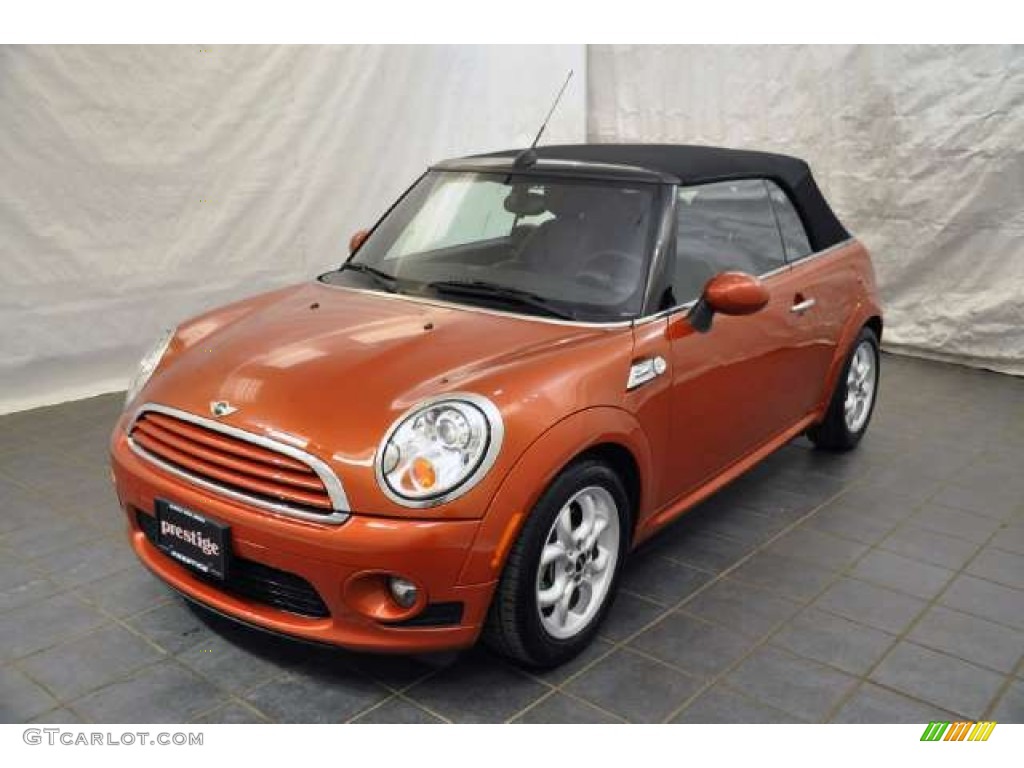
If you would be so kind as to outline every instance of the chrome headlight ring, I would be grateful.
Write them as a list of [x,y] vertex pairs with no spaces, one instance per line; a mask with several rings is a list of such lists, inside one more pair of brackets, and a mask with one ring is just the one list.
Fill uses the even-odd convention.
[[471,393],[450,393],[429,398],[418,403],[395,420],[385,434],[374,456],[374,471],[379,488],[389,499],[402,506],[413,508],[429,508],[451,501],[465,494],[485,477],[497,458],[503,441],[504,427],[501,413],[495,404],[485,397]]

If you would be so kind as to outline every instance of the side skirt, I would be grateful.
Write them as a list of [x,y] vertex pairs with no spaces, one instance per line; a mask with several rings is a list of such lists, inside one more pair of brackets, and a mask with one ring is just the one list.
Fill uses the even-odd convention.
[[647,539],[663,527],[742,475],[765,458],[802,433],[820,418],[820,413],[813,411],[790,428],[779,434],[714,476],[711,480],[690,493],[676,500],[639,523],[634,541],[634,546]]

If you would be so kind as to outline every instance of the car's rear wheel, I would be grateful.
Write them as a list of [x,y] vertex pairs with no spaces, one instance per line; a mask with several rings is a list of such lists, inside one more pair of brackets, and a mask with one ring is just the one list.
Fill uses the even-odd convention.
[[853,345],[837,384],[824,419],[821,423],[808,430],[808,436],[817,447],[828,450],[841,451],[849,450],[857,445],[868,427],[874,408],[878,389],[880,362],[878,339],[873,330],[866,327],[861,330]]
[[484,639],[497,651],[526,666],[545,668],[563,663],[581,652],[592,640],[612,602],[626,549],[629,516],[627,495],[619,477],[610,467],[596,460],[582,460],[563,471],[537,503],[510,552],[492,604]]

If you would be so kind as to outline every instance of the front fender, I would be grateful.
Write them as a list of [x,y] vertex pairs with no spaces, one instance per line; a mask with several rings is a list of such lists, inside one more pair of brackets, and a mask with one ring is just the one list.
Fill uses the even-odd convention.
[[640,509],[652,470],[651,450],[647,437],[638,421],[631,413],[616,407],[600,406],[579,411],[561,420],[539,436],[526,450],[507,474],[492,498],[464,564],[459,580],[460,586],[494,581],[502,571],[508,553],[528,516],[544,491],[561,471],[577,457],[589,449],[608,443],[617,444],[630,451],[637,465],[640,478]]

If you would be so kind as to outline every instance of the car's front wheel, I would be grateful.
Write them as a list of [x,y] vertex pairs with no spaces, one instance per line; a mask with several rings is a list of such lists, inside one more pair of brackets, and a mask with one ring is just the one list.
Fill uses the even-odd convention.
[[563,471],[539,500],[510,552],[492,604],[485,635],[487,642],[501,653],[526,666],[542,668],[560,665],[579,653],[591,642],[614,597],[628,536],[628,498],[620,478],[610,467],[596,460],[582,460]]
[[880,360],[878,339],[873,330],[865,326],[860,332],[849,354],[823,421],[808,431],[808,436],[817,447],[828,450],[845,451],[855,447],[865,432],[873,412],[878,388]]

